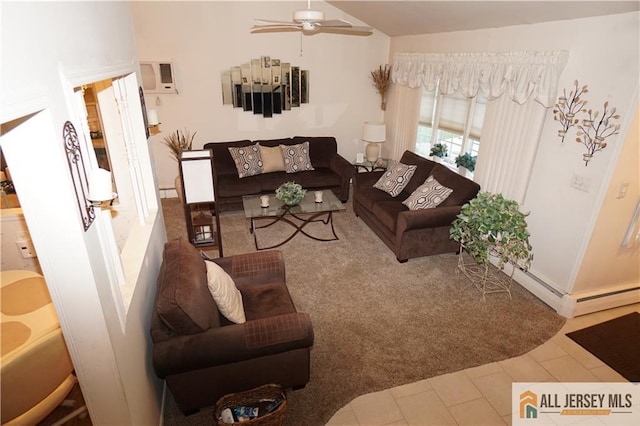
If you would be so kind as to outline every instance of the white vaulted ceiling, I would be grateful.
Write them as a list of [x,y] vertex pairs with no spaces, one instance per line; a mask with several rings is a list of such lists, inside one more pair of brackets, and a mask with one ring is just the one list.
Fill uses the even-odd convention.
[[389,36],[401,36],[481,29],[571,19],[631,12],[640,10],[640,0],[625,1],[459,1],[455,0],[443,1],[405,1],[401,0],[389,1],[329,0],[328,3]]

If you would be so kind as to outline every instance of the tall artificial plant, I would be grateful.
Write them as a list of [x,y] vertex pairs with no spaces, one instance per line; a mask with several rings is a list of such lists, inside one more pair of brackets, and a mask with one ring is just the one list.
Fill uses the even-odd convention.
[[168,136],[164,137],[163,142],[170,149],[172,157],[177,161],[179,161],[181,153],[184,151],[192,149],[193,140],[197,132],[191,133],[189,130],[185,129],[184,132],[177,130],[173,133]]
[[390,74],[391,70],[389,65],[379,66],[379,67],[371,72],[371,76],[373,83],[381,97],[381,108],[383,111],[386,110],[386,93],[390,85]]

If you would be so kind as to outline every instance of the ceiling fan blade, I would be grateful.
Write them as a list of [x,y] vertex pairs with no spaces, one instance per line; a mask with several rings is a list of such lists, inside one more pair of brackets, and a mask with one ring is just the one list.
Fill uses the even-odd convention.
[[294,26],[281,26],[274,25],[270,26],[257,26],[253,27],[250,31],[252,33],[259,33],[292,32],[296,32],[300,31],[300,27]]
[[277,28],[298,28],[301,26],[297,24],[288,23],[284,24],[274,24],[256,25],[252,26],[252,29],[256,29]]
[[319,32],[339,34],[364,35],[371,35],[373,30],[369,27],[328,27],[324,26],[318,28]]
[[344,28],[345,30],[355,32],[372,32],[373,30],[373,28],[372,27],[360,26],[353,26],[349,28]]
[[283,24],[288,25],[286,24],[293,25],[297,25],[297,23],[290,21],[285,21],[271,20],[258,18],[254,18],[255,21],[258,22],[266,24]]
[[317,22],[313,23],[324,27],[352,27],[352,24],[347,21],[341,20],[325,20]]

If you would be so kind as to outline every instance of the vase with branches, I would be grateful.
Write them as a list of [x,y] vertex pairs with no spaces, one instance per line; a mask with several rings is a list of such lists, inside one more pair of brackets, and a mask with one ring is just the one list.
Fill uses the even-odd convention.
[[[164,137],[163,142],[170,150],[171,156],[178,162],[180,161],[180,157],[183,151],[187,151],[192,149],[193,141],[197,131],[193,133],[186,129],[182,133],[179,129],[174,132]],[[174,180],[175,189],[179,199],[183,202],[182,183],[180,173]]]
[[171,156],[177,161],[179,161],[181,153],[184,151],[191,150],[192,148],[193,140],[197,132],[192,133],[186,129],[182,132],[179,129],[169,135],[164,137],[163,142],[171,151]]
[[373,83],[381,97],[381,108],[383,111],[386,110],[386,93],[389,87],[390,83],[390,68],[388,65],[384,65],[384,68],[381,64],[376,70],[371,71],[371,75]]

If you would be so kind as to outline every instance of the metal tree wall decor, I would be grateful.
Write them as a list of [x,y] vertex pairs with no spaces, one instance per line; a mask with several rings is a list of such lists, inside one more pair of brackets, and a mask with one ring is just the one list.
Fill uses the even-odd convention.
[[[605,139],[618,133],[620,126],[612,121],[617,120],[621,117],[616,112],[616,107],[610,108],[608,102],[604,103],[602,115],[600,115],[600,111],[583,108],[588,102],[580,97],[584,94],[589,92],[586,84],[580,88],[577,79],[574,82],[574,89],[570,91],[568,97],[565,90],[563,90],[563,95],[559,98],[554,110],[554,120],[559,121],[562,127],[558,132],[558,136],[561,137],[563,143],[567,132],[573,126],[577,126],[576,142],[583,144],[588,151],[582,156],[586,167],[596,152],[603,150],[607,145]],[[583,118],[578,117],[579,113]]]
[[255,114],[260,114],[264,117],[271,117],[275,114],[279,114],[301,104],[309,102],[309,71],[267,56],[263,56],[259,59],[254,59],[240,66],[235,66],[221,73],[223,105],[229,104],[247,111],[251,111]]

